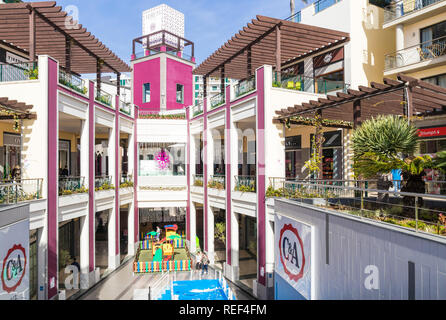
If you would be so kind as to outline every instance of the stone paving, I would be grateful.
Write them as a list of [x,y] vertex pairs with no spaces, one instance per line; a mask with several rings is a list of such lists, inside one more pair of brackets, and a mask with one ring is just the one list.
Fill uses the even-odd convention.
[[[132,269],[133,260],[129,260],[125,265],[111,274],[94,287],[81,296],[78,300],[133,300],[134,289],[147,289],[152,284],[156,282],[161,276],[160,274],[134,275]],[[240,289],[232,283],[228,282],[237,300],[254,300],[254,298]],[[177,280],[187,280],[191,277],[190,272],[182,272],[177,274]],[[199,271],[194,270],[194,276],[198,275]],[[202,278],[205,279],[206,275]]]

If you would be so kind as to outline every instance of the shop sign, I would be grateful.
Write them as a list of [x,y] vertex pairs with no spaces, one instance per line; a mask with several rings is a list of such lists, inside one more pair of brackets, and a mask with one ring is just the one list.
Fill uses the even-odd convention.
[[446,136],[446,127],[436,127],[434,128],[423,128],[418,130],[418,133],[420,138],[424,138],[439,137]]
[[320,68],[327,65],[344,59],[344,49],[343,47],[331,51],[321,55],[314,58],[313,64],[313,68],[315,69]]
[[297,135],[299,136],[286,137],[285,140],[285,148],[288,149],[301,149],[301,139],[302,141],[301,135]]
[[28,260],[29,248],[29,221],[27,220],[0,229],[0,268],[1,272],[0,291],[0,300],[29,300],[29,264]]
[[276,215],[275,220],[275,258],[276,272],[296,290],[301,295],[307,300],[311,300],[311,237],[312,229],[310,226],[288,218]]
[[21,145],[21,136],[19,135],[4,133],[3,138],[4,142],[4,146],[5,145],[20,147]]

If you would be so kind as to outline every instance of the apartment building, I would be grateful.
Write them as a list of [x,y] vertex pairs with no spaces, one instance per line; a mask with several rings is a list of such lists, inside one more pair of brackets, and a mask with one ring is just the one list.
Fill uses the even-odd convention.
[[[134,254],[138,227],[138,213],[133,179],[136,171],[136,122],[133,107],[123,110],[118,86],[112,95],[101,90],[102,73],[115,73],[118,80],[121,73],[131,71],[130,67],[93,36],[70,19],[62,9],[53,2],[27,2],[0,5],[0,16],[9,16],[1,19],[0,82],[1,134],[1,153],[2,179],[0,197],[2,204],[29,203],[29,224],[30,298],[35,299],[66,299],[91,286]],[[79,264],[80,287],[72,281],[73,271],[67,266]],[[96,73],[96,82],[83,79],[82,74]],[[23,26],[22,28],[7,28],[10,22]]]
[[[210,77],[207,81],[207,93],[209,97],[215,96],[221,93],[227,85],[235,84],[235,81],[227,78],[223,81],[218,77]],[[198,106],[203,103],[204,85],[203,77],[199,75],[194,75],[194,105]]]

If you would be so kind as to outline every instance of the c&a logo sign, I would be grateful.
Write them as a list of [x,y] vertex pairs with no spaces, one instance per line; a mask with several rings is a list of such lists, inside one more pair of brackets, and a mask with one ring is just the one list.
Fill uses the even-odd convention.
[[297,281],[303,277],[305,264],[305,256],[302,239],[301,239],[297,230],[290,224],[285,224],[280,233],[279,247],[280,257],[280,261],[283,267],[284,271],[288,276],[292,280]]
[[15,291],[20,285],[25,275],[26,265],[27,261],[25,249],[20,245],[15,245],[10,249],[9,249],[6,256],[3,261],[2,273],[1,274],[2,287],[5,292],[11,293]]

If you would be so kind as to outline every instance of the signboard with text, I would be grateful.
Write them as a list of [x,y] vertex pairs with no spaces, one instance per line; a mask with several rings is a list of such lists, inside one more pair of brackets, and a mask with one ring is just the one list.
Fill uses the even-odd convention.
[[418,129],[418,133],[420,138],[428,138],[441,137],[446,136],[446,127],[434,127],[432,128],[424,128]]
[[0,300],[29,300],[29,220],[25,220],[0,228],[0,268],[1,272],[0,289]]
[[281,277],[302,296],[307,300],[311,300],[311,239],[312,227],[291,219],[282,216],[276,215],[275,220],[275,259],[276,273]]

